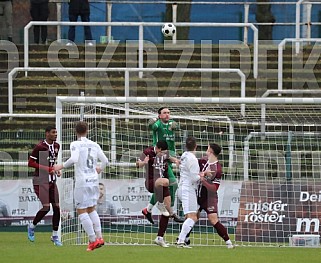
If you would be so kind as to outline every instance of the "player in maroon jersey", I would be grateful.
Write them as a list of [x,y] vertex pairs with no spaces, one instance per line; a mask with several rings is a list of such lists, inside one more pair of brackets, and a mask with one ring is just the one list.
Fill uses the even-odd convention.
[[35,168],[33,183],[34,191],[40,200],[43,207],[38,211],[32,223],[28,225],[28,239],[33,242],[35,239],[34,231],[36,226],[50,210],[50,203],[53,209],[52,225],[53,233],[52,231],[51,241],[57,246],[63,246],[58,237],[58,229],[60,221],[59,192],[56,184],[57,176],[60,176],[60,172],[55,172],[53,167],[57,159],[60,146],[56,141],[57,137],[57,129],[53,126],[48,126],[45,130],[45,139],[39,142],[34,148],[28,160],[28,166]]
[[201,183],[199,187],[198,194],[198,203],[200,207],[198,211],[204,210],[207,212],[208,219],[213,226],[216,230],[219,236],[224,239],[228,248],[234,248],[226,229],[220,222],[218,218],[218,197],[217,192],[219,188],[222,175],[222,167],[218,160],[218,157],[221,152],[221,147],[217,144],[213,143],[209,145],[205,157],[199,159],[200,170],[201,174]]
[[168,170],[168,160],[170,159],[168,151],[168,146],[166,141],[157,141],[156,146],[152,146],[145,149],[136,163],[137,168],[145,166],[146,170],[145,179],[145,186],[147,190],[151,193],[155,193],[156,199],[158,201],[157,206],[161,213],[162,214],[160,219],[158,235],[154,242],[158,245],[164,247],[168,247],[163,238],[168,225],[170,204],[171,201],[169,189]]

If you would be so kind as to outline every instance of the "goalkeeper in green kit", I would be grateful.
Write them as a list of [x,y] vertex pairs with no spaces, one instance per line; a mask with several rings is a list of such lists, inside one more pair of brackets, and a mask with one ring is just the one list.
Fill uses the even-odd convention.
[[[158,111],[158,118],[153,118],[149,120],[148,124],[151,131],[152,129],[153,141],[153,145],[155,146],[157,142],[162,140],[166,141],[168,145],[168,149],[170,153],[170,156],[174,157],[176,156],[175,141],[175,132],[178,128],[178,123],[171,119],[170,118],[170,110],[166,107],[161,107]],[[172,162],[168,162],[168,176],[170,184],[169,188],[170,192],[171,200],[171,207],[173,207],[175,200],[175,196],[178,185],[177,180],[173,172]],[[142,210],[143,215],[147,218],[150,223],[154,224],[152,216],[152,209],[156,202],[155,195],[153,194],[151,199],[147,207]],[[177,222],[182,223],[184,222],[184,218],[180,218],[177,214],[172,211],[169,211],[172,218]]]

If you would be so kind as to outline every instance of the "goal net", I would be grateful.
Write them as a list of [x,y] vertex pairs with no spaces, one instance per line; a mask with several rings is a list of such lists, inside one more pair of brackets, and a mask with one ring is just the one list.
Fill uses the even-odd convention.
[[[209,143],[215,142],[222,146],[222,153],[220,157],[224,173],[219,191],[219,208],[218,215],[222,223],[228,230],[231,240],[238,245],[249,245],[272,246],[289,245],[289,236],[300,234],[318,234],[321,209],[320,132],[320,116],[317,104],[283,104],[277,101],[266,99],[267,104],[251,103],[240,105],[241,99],[236,103],[226,100],[202,100],[195,98],[175,98],[164,100],[164,98],[134,98],[68,97],[57,97],[57,125],[59,141],[62,147],[61,161],[65,161],[70,155],[69,144],[75,139],[74,126],[76,121],[83,120],[89,124],[89,138],[100,144],[110,162],[100,178],[102,197],[97,207],[101,219],[105,241],[112,244],[135,244],[148,245],[152,244],[157,234],[159,213],[155,206],[152,213],[155,224],[151,225],[140,212],[148,203],[151,195],[144,187],[144,169],[135,168],[135,163],[144,148],[152,145],[151,131],[148,130],[148,120],[152,117],[157,117],[157,109],[163,106],[169,107],[172,118],[178,122],[180,128],[176,133],[176,153],[178,157],[184,152],[184,142],[188,135],[196,137],[198,145],[196,157],[204,156]],[[64,244],[84,244],[88,242],[78,220],[73,203],[73,169],[65,170],[59,183],[61,198],[62,219],[61,226],[61,236]],[[195,226],[191,235],[192,245],[226,245],[209,222],[205,213],[201,212],[199,221]],[[167,242],[174,243],[182,225],[170,219],[165,238]],[[178,215],[183,216],[180,202],[176,198],[174,210]],[[179,180],[178,168],[174,167],[175,174]],[[241,109],[245,105],[245,114]]]

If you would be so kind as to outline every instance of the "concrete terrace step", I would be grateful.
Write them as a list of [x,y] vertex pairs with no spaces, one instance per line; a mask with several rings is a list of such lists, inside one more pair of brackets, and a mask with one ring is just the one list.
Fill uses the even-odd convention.
[[[133,53],[129,52],[125,53],[116,53],[105,55],[107,54],[93,52],[84,54],[80,53],[75,53],[63,52],[57,53],[48,51],[39,52],[35,51],[29,53],[29,60],[42,61],[54,61],[58,60],[62,61],[67,60],[82,60],[102,62],[109,61],[131,61],[138,59],[138,52]],[[252,53],[243,54],[237,53],[220,53],[222,54],[214,53],[215,54],[207,53],[203,54],[197,53],[193,53],[185,54],[181,52],[179,53],[170,53],[166,49],[165,53],[154,53],[148,54],[144,53],[143,56],[144,60],[153,61],[151,60],[166,61],[177,61],[181,60],[198,61],[211,61],[215,62],[222,61],[230,61],[234,62],[239,60],[241,58],[245,60],[250,60],[254,58]],[[315,59],[315,54],[307,52],[298,56],[288,53],[283,54],[283,61],[290,61],[299,59],[303,59],[305,61],[313,55]],[[274,61],[278,61],[278,54],[277,50],[270,54],[262,53],[264,54],[258,53],[258,60],[266,60],[270,62]],[[6,55],[0,55],[0,60],[3,61],[17,62],[17,59],[24,59],[24,53],[18,53],[19,57],[14,57],[13,61],[11,55],[10,58]]]
[[[230,61],[218,63],[220,62],[196,61],[187,61],[189,60],[180,61],[180,65],[175,61],[164,60],[164,61],[159,60],[155,61],[148,61],[148,63],[144,62],[143,65],[144,68],[192,68],[234,68],[239,69],[253,70],[252,61],[248,60],[238,61],[232,62],[228,62]],[[31,60],[28,67],[57,67],[74,68],[78,67],[107,68],[119,68],[131,67],[135,68],[138,67],[138,63],[128,63],[124,61],[111,61],[105,64],[101,63],[99,64],[95,63],[91,64],[83,60],[73,60],[47,61],[43,61]],[[290,70],[298,68],[306,68],[310,70],[311,68],[315,71],[321,69],[321,59],[316,62],[292,61],[284,61],[282,65],[284,70]],[[258,60],[258,69],[278,69],[278,61],[269,61],[267,62]],[[4,68],[7,65],[3,65]],[[19,65],[22,67],[24,65]]]
[[[23,72],[19,72],[14,82],[14,113],[55,113],[55,95],[79,95],[79,91],[85,91],[86,96],[124,96],[124,72],[92,73],[76,72],[71,74],[74,84],[67,78],[60,78],[53,72],[30,72],[26,78]],[[160,45],[144,52],[144,67],[151,65],[166,68],[170,67],[175,68],[179,65],[191,68],[209,68],[228,67],[239,68],[241,64],[246,69],[245,73],[248,77],[246,81],[246,96],[260,96],[268,89],[277,89],[277,51],[276,47],[266,53],[259,53],[259,73],[264,74],[258,79],[253,79],[252,72],[253,57],[248,51],[253,52],[252,46],[241,49],[241,53],[235,49],[226,54],[219,54],[219,48],[216,44],[201,53],[201,47],[197,44],[194,48],[176,45],[173,50],[165,50],[164,46]],[[148,96],[146,86],[152,86],[157,90],[156,95],[163,96],[170,91],[176,96],[194,96],[198,97],[203,93],[209,92],[214,96],[231,96],[240,97],[240,78],[235,74],[224,75],[220,80],[215,72],[210,76],[203,76],[201,83],[199,73],[185,73],[182,80],[178,79],[170,85],[173,73],[153,73],[154,79],[149,78],[139,79],[133,75],[130,82],[131,96]],[[43,67],[49,67],[49,62],[54,65],[68,67],[85,67],[85,61],[91,60],[91,65],[97,66],[97,64],[110,67],[137,67],[138,51],[129,52],[125,45],[111,46],[98,45],[95,52],[88,52],[85,58],[85,46],[79,46],[74,50],[78,52],[69,52],[62,46],[59,52],[48,53],[49,46],[41,45],[30,45],[29,51],[30,66]],[[283,84],[283,89],[308,88],[315,84],[315,80],[298,66],[301,62],[293,56],[293,49],[286,47],[283,58],[284,77]],[[21,118],[1,118],[1,130],[19,131],[23,127],[23,131],[38,131],[43,129],[43,124],[55,119]],[[318,85],[321,81],[320,69],[321,64],[310,60],[311,46],[306,46],[302,56],[306,66],[312,68]],[[1,147],[6,149],[12,146],[12,151],[16,154],[22,149],[30,149],[34,144],[34,137],[28,141],[22,140],[20,144],[0,140]],[[0,112],[7,112],[7,83],[0,83]],[[8,66],[8,55],[0,50],[0,72],[5,72]],[[24,52],[21,44],[18,48],[18,56],[12,59],[15,63],[19,61],[19,65],[23,66]],[[228,106],[216,114],[229,113]],[[240,130],[248,124],[240,123]],[[311,112],[310,116],[315,116],[316,112]],[[110,52],[111,48],[115,48],[115,52]],[[219,64],[219,58],[225,62]],[[110,84],[105,81],[108,77]],[[281,113],[275,111],[276,116]],[[156,78],[157,87],[154,86]],[[316,60],[320,62],[320,56]],[[268,64],[264,65],[266,59]],[[178,87],[176,92],[174,86]]]
[[[205,52],[201,54],[201,50],[197,48],[186,51],[158,49],[157,52],[148,52],[148,54],[144,53],[144,59],[152,60],[157,58],[158,61],[176,61],[180,60],[199,61],[204,60],[204,62],[210,60],[217,63],[220,57],[223,61],[229,58],[229,61],[238,61],[240,57],[247,61],[251,60],[252,56],[250,52],[240,53],[236,51],[232,51],[228,54],[222,53],[220,55],[218,49],[212,49],[212,52]],[[30,61],[34,60],[43,61],[53,61],[57,59],[61,61],[66,60],[85,60],[85,51],[80,47],[75,50],[78,52],[69,52],[66,50],[59,51],[58,55],[55,51],[48,51],[48,49],[41,49],[41,46],[37,46],[33,49],[31,48],[29,52],[29,57]],[[118,47],[114,53],[104,53],[106,50],[97,48],[96,52],[86,52],[86,60],[96,60],[98,63],[106,60],[109,61],[120,62],[132,60],[134,55],[137,60],[137,52],[123,51],[125,52],[120,52]],[[277,61],[278,54],[277,50],[267,52],[269,53],[259,52],[259,60],[266,59],[269,61]],[[293,56],[292,50],[284,50],[283,60],[286,61],[292,60]],[[303,60],[307,60],[311,54],[311,49],[306,49],[303,54]],[[4,53],[0,54],[0,60],[7,61],[8,56]],[[24,53],[22,50],[19,54],[19,59],[23,61]]]

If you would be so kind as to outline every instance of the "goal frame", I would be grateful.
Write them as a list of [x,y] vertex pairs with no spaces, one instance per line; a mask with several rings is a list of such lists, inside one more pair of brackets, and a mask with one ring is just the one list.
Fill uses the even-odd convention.
[[[122,117],[127,114],[129,117],[130,106],[129,108],[130,103],[161,104],[169,105],[188,104],[192,105],[195,104],[218,104],[223,105],[227,104],[242,105],[248,105],[252,104],[259,105],[277,104],[310,105],[321,104],[321,97],[314,98],[298,97],[281,97],[245,98],[234,98],[224,97],[220,98],[216,97],[203,98],[197,97],[175,97],[171,98],[161,97],[89,97],[81,96],[77,97],[59,96],[56,99],[56,125],[59,130],[62,126],[62,122],[61,122],[64,102],[76,103],[95,104],[121,104],[121,106],[125,108],[125,113]],[[248,176],[246,176],[246,170],[243,174],[244,181],[248,181]],[[230,133],[232,137],[234,135],[231,132],[233,129],[233,125],[230,125]],[[61,142],[61,134],[58,132],[58,142]],[[230,144],[229,150],[233,151],[233,144]],[[229,163],[229,167],[233,162],[233,156]],[[227,121],[229,120],[227,117],[221,116]],[[59,155],[59,162],[63,156]],[[247,158],[243,158],[245,163]],[[233,152],[229,152],[233,155]],[[241,112],[241,106],[240,109],[240,114]]]

